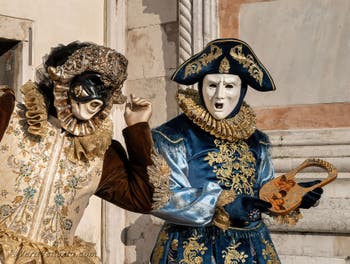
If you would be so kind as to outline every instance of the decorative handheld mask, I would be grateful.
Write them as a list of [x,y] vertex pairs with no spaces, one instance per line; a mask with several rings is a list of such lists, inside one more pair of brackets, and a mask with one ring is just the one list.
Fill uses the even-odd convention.
[[[272,214],[277,215],[286,215],[297,208],[301,204],[303,196],[307,193],[317,188],[323,187],[333,181],[337,178],[338,172],[336,168],[330,163],[324,160],[318,159],[308,159],[291,171],[272,180],[263,185],[259,192],[259,198],[266,201],[270,202],[273,206],[269,209]],[[296,174],[302,170],[308,167],[320,167],[328,172],[328,177],[322,180],[321,182],[310,187],[303,187],[297,183],[295,178]]]

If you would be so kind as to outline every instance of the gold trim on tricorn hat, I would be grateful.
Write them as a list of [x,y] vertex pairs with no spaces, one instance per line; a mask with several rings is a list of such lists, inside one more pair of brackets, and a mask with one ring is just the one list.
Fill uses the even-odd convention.
[[173,75],[171,79],[180,84],[191,85],[196,83],[203,79],[205,75],[210,74],[222,73],[225,74],[234,74],[240,76],[243,82],[247,83],[251,87],[259,91],[271,91],[276,89],[272,78],[267,70],[255,54],[250,46],[242,40],[231,38],[226,39],[218,39],[208,43],[206,47],[200,52],[194,55],[178,67],[177,71]]

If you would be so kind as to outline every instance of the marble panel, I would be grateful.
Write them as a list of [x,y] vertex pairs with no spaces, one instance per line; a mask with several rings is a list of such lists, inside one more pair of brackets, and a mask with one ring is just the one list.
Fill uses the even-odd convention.
[[350,61],[348,57],[350,50],[350,21],[349,17],[350,7],[350,1],[346,0],[332,0],[315,0],[311,1],[299,0],[284,0],[245,4],[241,5],[240,16],[240,38],[249,43],[259,58],[270,72],[276,84],[277,90],[270,93],[261,93],[249,88],[247,99],[254,106],[283,106],[287,105],[344,102],[350,102],[350,79],[347,71],[350,67]]
[[136,96],[142,97],[148,99],[152,102],[153,106],[153,112],[152,117],[150,123],[151,127],[157,126],[174,117],[178,114],[178,109],[177,104],[175,98],[177,91],[177,84],[165,77],[157,77],[155,78],[151,78],[135,80],[131,80],[127,81],[127,94],[132,93]]
[[128,31],[128,48],[126,58],[127,56],[129,62],[128,69],[128,79],[131,80],[152,78],[153,77],[169,76],[174,72],[177,62],[176,56],[171,56],[171,54],[176,54],[177,50],[177,23],[168,23],[170,24],[156,25],[138,29],[132,29]]
[[298,256],[308,256],[328,258],[333,256],[342,257],[349,255],[350,251],[350,235],[340,235],[335,237],[331,237],[327,235],[321,234],[284,234],[272,232],[271,235],[279,255],[289,256],[293,255]]
[[350,262],[348,257],[334,257],[326,258],[322,257],[306,256],[288,256],[283,255],[279,257],[281,258],[280,259],[283,264],[349,264]]
[[157,25],[177,21],[177,0],[128,0],[127,3],[128,27],[129,29],[149,26],[153,25]]

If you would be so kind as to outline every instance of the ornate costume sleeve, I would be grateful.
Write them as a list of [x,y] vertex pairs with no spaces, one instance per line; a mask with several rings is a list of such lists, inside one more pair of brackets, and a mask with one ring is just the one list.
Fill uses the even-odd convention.
[[123,133],[129,155],[129,159],[124,149],[120,143],[116,141],[112,141],[112,143],[105,155],[102,176],[99,186],[95,194],[100,197],[118,206],[131,211],[143,213],[149,213],[152,208],[152,198],[154,189],[147,175],[147,166],[152,164],[151,156],[152,144],[150,129],[147,123],[139,123],[123,130]]
[[257,176],[258,183],[260,187],[264,185],[267,182],[273,179],[274,177],[274,168],[272,162],[272,160],[269,149],[269,143],[265,142],[266,141],[261,141],[260,144],[259,162],[257,165],[257,170],[258,178]]
[[8,88],[3,87],[5,88],[0,87],[0,142],[1,140],[10,120],[11,115],[13,111],[15,103],[15,98],[14,94],[12,90]]
[[[216,183],[207,181],[201,188],[196,188],[192,187],[188,179],[188,167],[186,157],[186,151],[183,141],[173,142],[161,133],[154,131],[153,133],[153,137],[157,151],[165,158],[171,170],[170,183],[169,182],[171,193],[169,200],[161,209],[152,211],[154,215],[168,221],[169,222],[181,225],[200,226],[211,224],[215,211],[215,207],[219,196],[222,191],[221,187]],[[198,173],[198,177],[201,177],[199,170]]]

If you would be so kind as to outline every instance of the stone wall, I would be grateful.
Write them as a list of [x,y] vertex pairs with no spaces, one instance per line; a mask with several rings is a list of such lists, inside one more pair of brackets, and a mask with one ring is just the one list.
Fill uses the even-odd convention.
[[16,0],[10,1],[4,0],[0,0],[0,15],[33,21],[33,64],[35,67],[42,63],[42,56],[48,53],[51,47],[55,46],[60,43],[67,43],[75,40],[88,41],[92,41],[103,45],[104,25],[104,4],[99,0],[79,0],[57,1],[46,1],[34,0],[29,2],[24,0]]
[[170,76],[177,66],[177,44],[178,36],[177,11],[177,2],[173,0],[129,0],[127,7],[128,12],[127,29],[127,57],[129,61],[127,87],[127,93],[134,93],[138,96],[150,99],[156,108],[152,117],[151,126],[156,126],[169,119],[177,114],[177,106],[174,100],[177,89],[177,86],[170,80]]
[[[175,95],[177,91],[177,86],[174,82],[170,81],[170,76],[177,66],[178,38],[177,5],[177,1],[173,0],[129,0],[127,3],[127,50],[126,55],[129,61],[128,72],[128,79],[126,85],[126,94],[134,93],[137,96],[149,99],[153,104],[153,113],[150,126],[154,127],[170,119],[178,114],[178,109],[175,100]],[[162,222],[154,217],[128,212],[126,214],[126,225],[123,235],[125,246],[125,263],[132,263],[139,264],[148,263],[158,232]]]
[[[296,263],[300,264],[307,263],[347,263],[350,252],[350,213],[349,202],[350,196],[348,190],[350,186],[350,128],[332,128],[334,129],[280,130],[267,131],[270,137],[272,144],[272,153],[276,176],[280,175],[291,170],[308,158],[318,158],[326,160],[334,165],[338,171],[338,177],[336,181],[326,186],[318,207],[313,208],[306,210],[302,210],[303,218],[294,226],[277,225],[272,219],[266,219],[272,232],[272,236],[283,263]],[[301,171],[297,176],[297,181],[312,181],[318,179],[323,179],[327,176],[326,172],[318,168],[313,167]],[[319,262],[309,262],[317,260]]]
[[[317,157],[327,160],[335,165],[339,171],[338,179],[324,188],[324,193],[319,207],[304,211],[304,218],[294,227],[277,226],[272,223],[270,227],[273,233],[273,239],[281,257],[282,263],[348,263],[350,254],[349,209],[349,198],[348,189],[350,185],[349,171],[350,151],[349,147],[350,125],[348,116],[350,104],[350,81],[347,72],[342,69],[350,67],[347,55],[350,50],[349,12],[350,2],[345,0],[314,0],[310,1],[296,0],[280,0],[242,4],[239,13],[240,37],[249,43],[270,72],[276,83],[277,91],[264,94],[249,90],[246,99],[257,110],[258,128],[268,129],[273,146],[273,159],[277,176],[291,169],[309,157]],[[326,177],[317,170],[307,170],[297,176],[302,180],[312,180]]]

